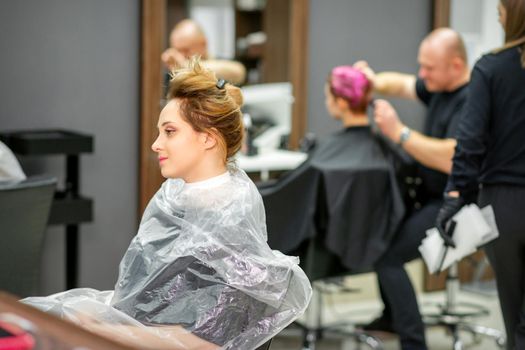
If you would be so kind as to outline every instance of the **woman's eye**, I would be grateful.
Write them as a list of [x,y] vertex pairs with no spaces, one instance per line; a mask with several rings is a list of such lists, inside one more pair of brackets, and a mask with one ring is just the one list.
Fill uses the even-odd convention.
[[168,136],[175,132],[177,130],[171,129],[165,129],[165,132]]

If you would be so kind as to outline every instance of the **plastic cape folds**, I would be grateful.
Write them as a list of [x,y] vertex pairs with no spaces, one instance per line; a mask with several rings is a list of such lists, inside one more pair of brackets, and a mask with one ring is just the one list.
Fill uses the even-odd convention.
[[260,195],[254,185],[242,170],[232,167],[227,173],[200,183],[185,184],[182,180],[167,179],[146,208],[137,236],[131,243],[121,262],[118,280],[114,292],[99,292],[92,289],[77,289],[42,298],[27,298],[24,302],[78,322],[79,311],[104,322],[145,327],[162,336],[166,325],[179,325],[201,338],[227,349],[253,349],[271,338],[305,311],[311,296],[311,285],[298,264],[298,259],[270,249],[266,242],[267,238],[264,209]]

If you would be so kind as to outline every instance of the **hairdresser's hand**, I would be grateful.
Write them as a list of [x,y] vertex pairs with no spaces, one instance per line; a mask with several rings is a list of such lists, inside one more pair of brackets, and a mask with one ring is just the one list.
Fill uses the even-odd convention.
[[375,73],[368,64],[368,62],[363,60],[362,60],[355,62],[353,65],[354,68],[358,69],[364,73],[367,78],[372,84],[373,87],[375,83],[376,74]]
[[376,124],[380,130],[383,134],[394,142],[399,143],[401,132],[404,126],[398,117],[397,113],[393,107],[389,102],[385,100],[379,99],[374,102],[374,119]]
[[169,70],[171,70],[179,68],[185,66],[187,62],[187,60],[183,54],[182,54],[177,50],[173,48],[168,48],[162,53],[161,58],[162,61]]
[[448,224],[450,220],[463,206],[465,204],[463,200],[457,192],[451,192],[444,195],[444,201],[442,206],[438,213],[435,224],[446,246],[456,247],[452,238],[454,231],[455,224],[452,223]]

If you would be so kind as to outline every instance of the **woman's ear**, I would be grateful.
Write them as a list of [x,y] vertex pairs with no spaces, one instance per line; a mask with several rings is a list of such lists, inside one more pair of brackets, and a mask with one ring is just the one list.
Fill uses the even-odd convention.
[[340,110],[344,110],[348,108],[348,102],[344,99],[340,97],[337,97],[335,98],[337,106]]
[[461,73],[463,72],[465,68],[464,67],[466,63],[460,58],[458,57],[453,57],[452,61],[453,67],[454,65],[455,70]]
[[217,136],[212,132],[203,132],[202,137],[203,145],[205,149],[211,149],[216,146],[217,142]]

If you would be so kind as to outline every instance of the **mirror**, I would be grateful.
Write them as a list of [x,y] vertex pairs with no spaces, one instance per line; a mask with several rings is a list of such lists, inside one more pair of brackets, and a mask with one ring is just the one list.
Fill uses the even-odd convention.
[[244,84],[251,84],[290,81],[288,63],[290,54],[289,49],[291,39],[290,34],[290,17],[293,1],[288,0],[167,0],[167,13],[166,32],[164,37],[166,48],[169,44],[169,35],[172,28],[184,18],[191,18],[201,26],[207,39],[209,56],[214,58],[240,61],[247,69],[247,76]]
[[168,38],[171,28],[182,19],[192,17],[202,23],[209,42],[209,51],[217,58],[232,58],[243,63],[247,69],[247,77],[246,84],[282,82],[290,82],[294,101],[292,108],[291,125],[291,133],[289,139],[290,148],[296,148],[306,129],[307,60],[306,60],[308,29],[308,0],[142,0],[141,90],[140,147],[139,212],[143,211],[147,203],[163,181],[158,170],[158,162],[150,147],[157,134],[156,123],[160,111],[163,94],[164,69],[160,60],[161,53],[168,47]]
[[502,28],[498,21],[497,6],[500,0],[451,0],[450,13],[450,27],[458,32],[462,35],[467,51],[469,66],[473,67],[479,56],[503,45],[504,41],[504,33]]

